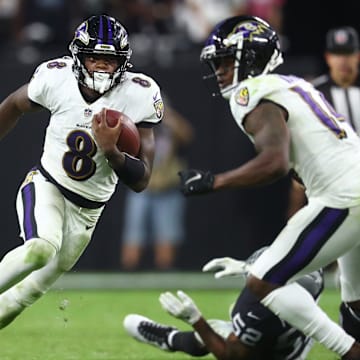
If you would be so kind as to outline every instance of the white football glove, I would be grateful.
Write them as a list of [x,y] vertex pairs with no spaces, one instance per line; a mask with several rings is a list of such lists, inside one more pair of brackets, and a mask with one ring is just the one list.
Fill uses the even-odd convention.
[[219,278],[231,276],[236,276],[245,275],[249,269],[249,265],[244,261],[236,260],[230,257],[225,257],[221,258],[216,258],[211,260],[203,266],[202,271],[204,272],[208,272],[212,271],[215,272],[214,277],[218,279]]
[[192,325],[198,321],[202,316],[199,310],[193,300],[186,294],[182,291],[180,289],[177,293],[177,297],[170,292],[165,292],[160,295],[159,300],[164,310],[171,314],[171,315],[184,321]]

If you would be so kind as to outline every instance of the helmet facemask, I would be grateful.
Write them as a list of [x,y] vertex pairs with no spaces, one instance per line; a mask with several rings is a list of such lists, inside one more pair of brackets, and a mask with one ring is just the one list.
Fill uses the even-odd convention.
[[[237,86],[237,78],[238,66],[236,63],[236,52],[232,51],[217,51],[211,55],[211,52],[207,55],[204,54],[204,49],[206,52],[206,48],[204,48],[201,57],[201,61],[208,66],[208,71],[210,68],[210,72],[202,78],[207,81],[209,80],[214,82],[217,90],[212,90],[212,96],[218,96],[220,95],[227,99],[230,97],[231,91],[233,88]],[[216,74],[218,70],[222,63],[226,59],[232,59],[233,64],[228,67],[223,67],[223,71],[233,71],[233,78],[232,83],[223,88],[220,88],[217,78]]]
[[[132,66],[129,62],[130,54],[126,53],[119,55],[114,56],[112,53],[108,54],[101,52],[95,52],[79,51],[77,52],[73,50],[73,55],[74,63],[73,70],[78,81],[83,85],[101,94],[105,93],[109,90],[114,86],[118,84],[123,80],[125,71]],[[97,55],[110,56],[115,57],[119,64],[116,70],[112,73],[107,72],[103,71],[97,71],[89,72],[85,65],[85,57],[90,56],[95,56]]]

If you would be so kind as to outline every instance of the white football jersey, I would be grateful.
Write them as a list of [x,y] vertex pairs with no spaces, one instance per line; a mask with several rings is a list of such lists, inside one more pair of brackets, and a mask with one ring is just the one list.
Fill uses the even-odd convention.
[[161,120],[163,112],[163,105],[159,87],[153,79],[143,74],[127,72],[124,81],[91,104],[87,103],[81,95],[77,81],[72,71],[73,60],[67,56],[42,63],[36,70],[28,86],[28,98],[51,111],[51,115],[46,133],[41,163],[45,170],[62,186],[92,201],[105,202],[110,198],[114,191],[118,178],[94,140],[91,127],[93,114],[100,112],[102,108],[111,108],[125,113],[137,124],[146,122],[155,124]]
[[[345,120],[343,116],[337,113],[318,91],[308,82],[298,77],[271,74],[255,77],[241,82],[231,96],[230,103],[232,114],[240,128],[246,133],[243,124],[244,117],[255,108],[263,98],[284,107],[288,114],[287,125],[290,131],[291,137],[290,159],[292,167],[303,181],[308,197],[317,198],[326,206],[341,208],[360,205],[360,142],[359,138]],[[251,140],[251,136],[247,134]]]

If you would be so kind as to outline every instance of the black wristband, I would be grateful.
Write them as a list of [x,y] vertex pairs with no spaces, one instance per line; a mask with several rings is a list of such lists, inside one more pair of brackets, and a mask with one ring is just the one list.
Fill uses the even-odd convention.
[[133,157],[127,154],[125,154],[125,159],[124,163],[122,167],[115,170],[116,174],[118,175],[122,182],[123,182],[128,185],[135,184],[140,181],[143,177],[145,173],[145,166],[143,162],[139,159]]

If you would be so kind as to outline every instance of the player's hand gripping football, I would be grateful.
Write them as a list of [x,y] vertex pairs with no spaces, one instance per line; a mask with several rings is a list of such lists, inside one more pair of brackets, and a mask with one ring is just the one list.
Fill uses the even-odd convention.
[[180,179],[181,183],[181,187],[180,189],[184,195],[189,196],[189,195],[202,194],[207,193],[213,191],[214,175],[209,171],[203,171],[195,169],[186,169],[188,170],[183,170],[179,172]]
[[179,290],[176,296],[170,292],[166,292],[161,294],[159,298],[160,303],[164,310],[171,314],[173,316],[180,319],[189,324],[192,325],[198,321],[202,316],[194,301],[186,294],[183,291]]
[[116,145],[120,135],[121,131],[121,121],[118,121],[114,126],[110,126],[107,122],[106,114],[106,110],[104,107],[98,114],[94,114],[92,122],[92,131],[97,144],[105,154],[110,152],[116,151],[117,147]]
[[221,258],[216,258],[211,260],[203,266],[202,271],[205,272],[215,272],[214,277],[218,279],[218,278],[239,276],[247,273],[249,266],[245,261],[236,260],[230,257],[225,257]]

